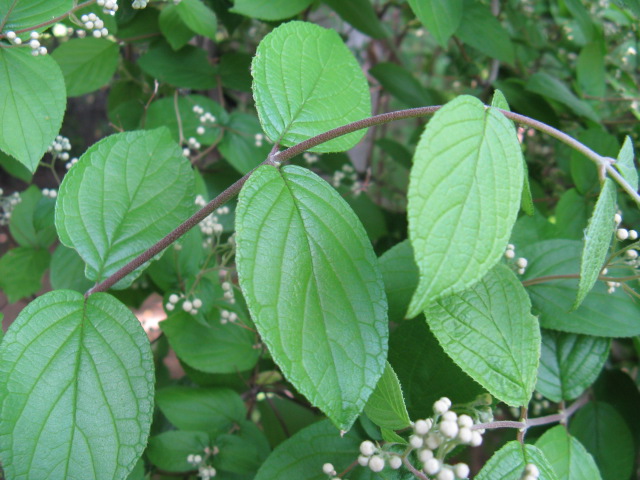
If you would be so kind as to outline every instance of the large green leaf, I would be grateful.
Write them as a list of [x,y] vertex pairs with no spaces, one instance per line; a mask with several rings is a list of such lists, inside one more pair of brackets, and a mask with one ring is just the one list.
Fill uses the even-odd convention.
[[[73,0],[0,0],[0,22],[3,32],[19,30],[25,28],[30,28],[41,23],[46,22],[67,12],[73,7]],[[37,31],[42,31],[42,28]]]
[[185,23],[178,11],[178,5],[170,4],[163,8],[158,19],[160,28],[164,37],[174,50],[179,50],[187,44],[195,34]]
[[482,394],[486,391],[459,368],[443,350],[439,343],[430,331],[422,316],[403,323],[391,333],[389,347],[389,361],[396,373],[402,386],[403,392],[410,418],[429,418],[433,413],[432,406],[435,401],[444,396],[450,398],[454,403],[459,404],[474,401],[477,395]]
[[107,84],[114,74],[118,65],[119,57],[119,51],[117,43],[103,38],[96,38],[88,37],[81,39],[73,39],[63,43],[53,52],[52,57],[56,60],[62,71],[65,80],[68,96],[78,96],[91,92]]
[[10,303],[12,303],[36,293],[42,288],[42,277],[49,264],[51,256],[47,250],[39,248],[27,247],[17,247],[6,252],[0,259],[0,288],[6,295]]
[[[62,243],[76,249],[87,265],[86,277],[94,281],[102,281],[148,248],[180,224],[194,209],[193,199],[194,177],[188,161],[177,144],[171,140],[168,130],[164,128],[151,131],[135,131],[112,135],[91,146],[63,179],[56,207],[56,226]],[[116,284],[118,288],[125,288],[140,274],[140,268]]]
[[419,278],[419,273],[414,259],[413,250],[409,241],[405,240],[391,248],[379,257],[379,267],[383,277],[389,308],[388,315],[390,321],[399,321],[404,319],[407,307],[415,291]]
[[370,0],[351,0],[346,2],[342,0],[323,0],[328,5],[344,20],[357,29],[373,38],[380,39],[387,37],[387,34]]
[[536,390],[546,397],[555,402],[575,399],[596,380],[609,354],[610,340],[606,338],[572,334],[547,330],[542,330],[542,345]]
[[219,311],[208,312],[207,318],[210,322],[211,326],[206,326],[199,323],[190,314],[183,312],[176,313],[160,323],[160,327],[167,337],[171,346],[181,360],[200,371],[211,373],[232,373],[251,369],[256,364],[261,352],[255,348],[255,334],[239,325],[231,324],[220,324],[219,317]]
[[272,356],[290,382],[315,405],[321,408],[341,430],[348,430],[365,405],[385,367],[388,331],[386,302],[383,283],[371,245],[360,222],[339,194],[321,178],[301,167],[287,166],[279,170],[270,166],[262,166],[252,175],[241,192],[236,214],[237,242],[237,264],[240,283],[253,319]]
[[584,46],[580,52],[576,63],[577,83],[581,94],[596,97],[603,97],[606,91],[605,62],[606,47],[603,36],[598,36],[598,38]]
[[[56,62],[49,55],[34,57],[25,49],[0,48],[0,118],[4,119],[0,125],[0,149],[15,158],[32,172],[35,171],[42,157],[60,129],[66,105],[66,94],[63,76]],[[21,6],[30,2],[21,2]]]
[[60,289],[41,296],[25,308],[6,333],[0,352],[0,400],[0,450],[5,475],[10,478],[67,479],[124,479],[133,468],[146,445],[153,411],[154,372],[152,354],[146,334],[129,309],[107,294],[97,293],[86,299],[79,293]]
[[565,426],[561,425],[557,425],[543,434],[536,442],[536,447],[542,451],[554,470],[559,479],[584,480],[601,480],[601,475],[592,456],[587,451],[583,445],[575,438],[568,434]]
[[558,79],[544,72],[537,72],[530,77],[526,84],[526,89],[549,99],[554,100],[566,106],[576,114],[583,117],[598,123],[599,119],[598,115],[589,104],[580,99],[562,82]]
[[475,480],[519,480],[524,477],[525,468],[529,464],[535,465],[539,471],[538,480],[559,480],[552,467],[543,452],[533,445],[525,444],[524,445],[517,441],[510,441],[494,454],[484,466],[475,478]]
[[514,50],[514,46],[511,40],[509,33],[495,16],[493,16],[488,5],[472,0],[464,0],[463,13],[459,26],[455,33],[464,43],[469,45],[486,55],[506,63],[513,64],[515,55]]
[[396,374],[390,364],[387,363],[385,370],[376,387],[365,407],[365,412],[369,419],[381,427],[395,430],[405,428],[410,426],[410,421],[405,404],[400,383]]
[[272,147],[268,142],[264,142],[261,146],[256,144],[255,136],[262,133],[259,122],[255,115],[236,111],[230,113],[223,138],[219,145],[219,151],[227,162],[235,169],[242,174],[246,174],[265,160]]
[[610,246],[615,227],[613,219],[616,211],[616,185],[613,180],[606,178],[589,222],[584,234],[584,240],[580,268],[580,277],[577,295],[573,308],[578,308],[597,280],[604,266]]
[[583,407],[571,420],[569,430],[571,434],[577,438],[594,458],[598,466],[604,480],[611,480],[628,479],[631,475],[636,454],[633,439],[625,420],[611,405],[601,402],[592,402]]
[[512,271],[504,265],[498,265],[473,287],[460,293],[440,299],[425,310],[425,316],[432,331],[448,355],[467,373],[498,399],[512,406],[527,405],[535,386],[540,350],[540,334],[537,318],[530,314],[531,306],[527,293]]
[[281,20],[289,18],[297,14],[309,6],[313,0],[234,0],[234,7],[229,11],[253,18],[270,21]]
[[17,204],[12,212],[9,226],[12,237],[16,242],[22,246],[28,246],[36,248],[48,248],[55,241],[56,236],[53,211],[54,213],[55,200],[43,196],[39,188],[33,185],[20,194],[20,203]]
[[[344,44],[337,32],[309,23],[295,21],[284,24],[275,29],[260,42],[252,64],[253,90],[256,106],[264,131],[271,140],[285,146],[290,146],[331,129],[365,118],[371,114],[371,102],[366,78],[353,55]],[[347,150],[354,146],[365,135],[363,130],[328,141],[310,150],[318,152],[331,152]]]
[[139,65],[144,72],[160,81],[181,88],[200,89],[209,89],[216,87],[215,68],[209,63],[207,54],[204,50],[191,45],[187,45],[175,52],[167,42],[161,42],[156,44],[137,60]]
[[61,244],[59,244],[52,255],[49,274],[51,285],[53,289],[67,289],[76,291],[82,293],[86,292],[94,284],[85,277],[84,272],[85,264],[76,251]]
[[[607,287],[601,282],[597,282],[578,309],[571,309],[577,294],[578,282],[577,278],[550,278],[543,282],[526,286],[534,308],[534,313],[539,314],[541,327],[568,332],[606,337],[627,337],[640,334],[640,323],[636,320],[640,314],[640,303],[618,289],[613,293],[607,293]],[[528,259],[528,265],[522,280],[529,282],[542,277],[565,275],[577,276],[579,271],[580,254],[582,247],[581,242],[570,240],[544,240],[518,249],[518,254]]]
[[523,161],[520,147],[513,124],[494,108],[486,109],[479,100],[468,96],[461,96],[449,103],[436,113],[425,129],[415,153],[408,194],[409,235],[420,272],[420,282],[409,307],[408,316],[414,317],[439,297],[463,290],[481,279],[500,259],[505,249],[519,209],[523,179]]
[[629,183],[636,192],[638,188],[638,173],[634,161],[634,155],[633,142],[631,137],[627,136],[623,145],[618,155],[616,164],[615,165],[622,175]]
[[458,28],[463,16],[463,0],[409,0],[410,6],[420,21],[434,37],[442,47],[446,47],[448,40]]
[[200,0],[181,0],[176,6],[177,12],[187,26],[196,33],[209,38],[215,41],[217,29],[217,18],[214,12]]
[[232,426],[236,422],[244,420],[246,413],[245,407],[239,395],[230,389],[220,388],[211,389],[182,387],[169,387],[157,391],[156,401],[161,411],[169,420],[174,425],[180,430],[195,431],[205,431],[211,434],[221,433]]

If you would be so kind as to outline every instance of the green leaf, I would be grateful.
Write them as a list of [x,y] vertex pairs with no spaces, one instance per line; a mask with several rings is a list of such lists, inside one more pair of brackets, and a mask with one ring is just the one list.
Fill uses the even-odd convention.
[[[191,137],[195,138],[203,145],[210,145],[218,141],[223,132],[221,127],[229,122],[229,116],[219,103],[202,95],[179,96],[177,109],[180,115],[181,126],[178,122],[174,97],[163,98],[153,102],[148,108],[145,125],[145,129],[153,129],[165,126],[171,131],[172,137],[177,143],[180,139],[180,126],[182,127],[183,138],[187,139]],[[201,115],[192,110],[197,106],[202,107],[205,112],[212,114],[215,118],[215,122],[206,121],[203,125],[200,121]],[[196,132],[199,126],[205,126],[205,133],[200,135]]]
[[544,72],[537,72],[530,77],[526,84],[526,89],[549,99],[554,100],[564,105],[578,115],[598,123],[600,120],[597,114],[589,104],[581,100],[562,82],[558,79]]
[[606,178],[592,215],[584,235],[584,243],[581,260],[579,285],[576,299],[572,308],[577,309],[596,282],[605,263],[610,246],[615,227],[614,217],[616,210],[616,184],[610,178]]
[[571,334],[546,330],[542,330],[542,345],[536,390],[549,399],[555,402],[575,399],[596,380],[609,354],[610,339],[599,337]]
[[64,42],[51,54],[60,67],[66,84],[68,96],[79,96],[101,88],[111,80],[117,68],[119,60],[119,49],[116,43],[103,38],[89,38],[75,39]]
[[433,97],[429,92],[415,77],[409,70],[397,64],[389,62],[380,62],[368,71],[383,87],[387,91],[404,103],[409,107],[420,107],[434,103]]
[[369,399],[364,410],[369,419],[382,428],[386,428],[396,430],[409,427],[411,424],[404,401],[401,386],[397,377],[391,365],[387,362],[385,370],[376,387]]
[[635,381],[627,372],[620,369],[603,369],[592,390],[594,398],[607,403],[615,408],[624,418],[625,422],[631,431],[637,446],[640,441],[640,409],[637,408],[640,403],[640,392],[637,387]]
[[444,396],[448,397],[456,404],[474,401],[476,396],[486,391],[482,388],[457,366],[444,351],[429,329],[423,317],[417,319],[404,322],[392,332],[389,345],[389,362],[394,369],[403,388],[403,392],[410,418],[429,418],[433,413],[432,406],[435,401]]
[[230,11],[235,13],[262,20],[272,21],[279,20],[283,20],[291,17],[299,13],[311,4],[314,0],[234,0],[234,6]]
[[482,278],[502,257],[518,212],[523,181],[522,154],[513,124],[498,111],[491,108],[487,110],[479,100],[468,96],[461,96],[441,108],[427,125],[416,149],[408,194],[409,235],[420,272],[420,282],[409,307],[408,316],[414,317],[437,298],[466,289]]
[[[576,150],[572,150],[570,156],[570,166],[571,176],[575,184],[578,191],[584,195],[597,193],[601,187],[597,167],[593,161]],[[607,132],[601,126],[594,126],[578,133],[576,139],[593,150],[604,156],[615,157],[619,150],[620,146],[615,136]]]
[[240,283],[253,319],[272,356],[286,377],[313,404],[319,407],[342,430],[348,430],[365,405],[385,367],[388,327],[383,283],[371,245],[360,222],[339,194],[323,180],[309,171],[297,166],[286,166],[279,170],[270,166],[262,166],[254,173],[243,187],[236,212],[237,246],[237,265]]
[[161,12],[159,18],[159,26],[164,37],[174,50],[179,50],[187,44],[195,34],[185,23],[178,11],[178,5],[170,4],[164,7]]
[[509,64],[514,64],[514,47],[508,32],[501,24],[491,12],[488,5],[472,0],[464,0],[463,9],[463,14],[458,28],[455,33],[464,43],[469,45],[488,56]]
[[[46,22],[67,12],[73,7],[73,0],[33,0],[27,1],[5,0],[0,0],[0,22],[3,32],[19,30],[25,28],[30,28],[41,23]],[[41,31],[45,28],[41,28],[36,31]]]
[[220,312],[215,309],[207,314],[207,319],[210,323],[209,327],[203,325],[194,320],[193,316],[184,312],[176,313],[160,323],[160,327],[167,337],[172,348],[180,359],[192,367],[204,372],[213,373],[232,373],[251,369],[256,363],[260,355],[260,350],[255,348],[255,334],[239,325],[231,323],[222,325],[219,320]]
[[622,175],[636,192],[638,189],[638,172],[634,163],[634,151],[632,137],[626,136],[625,141],[618,155],[615,165]]
[[252,80],[250,72],[252,56],[246,53],[233,51],[225,54],[220,57],[220,61],[218,67],[218,74],[222,83],[225,88],[235,90],[246,92],[251,92],[251,84]]
[[636,453],[632,436],[624,418],[609,404],[601,402],[591,402],[581,408],[571,420],[569,430],[572,435],[583,444],[587,451],[594,457],[604,480],[612,480],[627,479],[631,476]]
[[212,389],[181,387],[170,387],[158,390],[156,397],[157,405],[170,422],[180,430],[195,431],[205,431],[211,434],[217,434],[232,426],[234,422],[243,421],[246,415],[246,410],[243,402],[239,395],[231,390],[223,388]]
[[635,17],[640,18],[640,0],[613,0],[614,3],[621,8],[627,10],[635,15]]
[[[32,172],[36,170],[40,160],[59,131],[66,106],[66,94],[63,76],[57,64],[49,55],[34,57],[24,49],[0,48],[0,87],[0,118],[5,119],[0,126],[0,149],[15,158]],[[29,4],[22,1],[20,5]]]
[[217,469],[239,474],[255,474],[270,452],[270,447],[266,436],[258,426],[249,421],[243,421],[239,426],[239,430],[231,434],[223,434],[216,437],[215,442],[215,446],[219,448],[220,452],[215,458],[213,464]]
[[475,480],[520,480],[524,475],[526,465],[533,464],[538,468],[540,476],[536,477],[540,480],[558,480],[558,478],[549,462],[543,452],[535,446],[527,444],[524,445],[517,441],[510,441],[504,445],[501,449],[494,453],[475,478]]
[[558,425],[547,431],[536,441],[536,447],[541,450],[549,462],[559,479],[584,480],[601,480],[602,478],[593,458],[579,441],[568,434],[565,426]]
[[28,184],[32,182],[32,172],[24,165],[14,158],[0,151],[0,167],[12,176],[19,179]]
[[[61,242],[67,246],[76,249],[87,265],[86,276],[93,281],[102,281],[169,233],[193,212],[193,174],[189,163],[179,146],[170,139],[168,130],[163,128],[151,131],[132,131],[109,136],[90,147],[69,171],[62,182],[56,206],[56,225]],[[140,267],[116,284],[116,288],[126,288],[138,276],[144,267]]]
[[564,191],[556,206],[555,237],[582,240],[587,225],[591,208],[589,201],[585,196],[580,194],[575,188]]
[[187,461],[188,456],[198,454],[205,458],[204,449],[210,446],[211,442],[207,433],[198,431],[168,431],[149,438],[149,444],[145,453],[151,463],[152,463],[158,468],[170,472],[185,472],[193,470],[194,466]]
[[355,28],[375,39],[382,39],[388,36],[372,4],[369,0],[351,0],[346,2],[341,0],[323,0],[328,5],[345,21]]
[[37,248],[48,248],[56,240],[56,233],[54,223],[54,212],[55,200],[43,197],[39,188],[33,185],[20,194],[20,202],[13,209],[9,225],[10,231],[13,238],[21,246]]
[[194,32],[215,41],[217,29],[217,18],[214,12],[209,8],[200,0],[181,0],[176,6],[179,15],[186,25]]
[[596,97],[604,97],[606,90],[605,65],[605,58],[606,48],[604,40],[600,35],[600,38],[585,45],[579,53],[576,65],[577,81],[578,87],[581,94]]
[[446,48],[448,40],[456,31],[460,25],[463,15],[463,0],[408,0],[411,8],[420,21],[434,37],[441,46]]
[[[253,91],[259,118],[265,132],[271,140],[285,146],[290,146],[334,128],[368,117],[371,112],[371,102],[366,78],[353,55],[344,44],[337,32],[309,23],[295,21],[281,25],[268,34],[260,43],[252,63]],[[329,141],[311,149],[315,152],[331,152],[349,150],[362,139],[365,131],[358,131]],[[257,10],[256,2],[251,2],[253,11]]]
[[[578,280],[573,278],[564,279],[560,278],[526,286],[534,308],[534,314],[538,314],[542,327],[561,331],[606,337],[627,337],[640,334],[640,324],[636,320],[640,314],[640,304],[619,289],[612,293],[607,293],[607,287],[601,282],[597,282],[580,307],[572,311],[572,306],[577,294]],[[528,266],[521,280],[528,281],[541,277],[560,275],[577,275],[579,271],[580,252],[582,248],[581,242],[569,240],[546,240],[519,248],[518,254],[528,259]]]
[[235,170],[244,175],[253,169],[265,160],[271,149],[272,145],[265,141],[261,146],[256,145],[255,135],[262,133],[259,122],[255,115],[234,111],[229,116],[229,120],[226,127],[224,136],[218,147],[219,150],[225,159]]
[[170,84],[176,87],[200,90],[214,88],[216,84],[214,67],[209,62],[207,52],[202,49],[188,45],[177,51],[173,50],[167,42],[159,42],[138,59],[138,64],[143,71],[161,82]]
[[432,331],[448,355],[468,374],[498,399],[512,406],[528,405],[535,385],[540,351],[540,334],[537,318],[530,314],[531,306],[527,293],[512,271],[504,265],[498,265],[473,287],[460,293],[440,299],[425,310],[425,316]]
[[285,479],[308,480],[320,480],[328,478],[322,471],[322,464],[327,463],[332,463],[336,471],[340,472],[347,468],[359,454],[359,446],[362,440],[357,436],[353,430],[342,436],[335,429],[327,419],[313,424],[300,431],[278,446],[263,464],[254,480],[280,480]]
[[133,468],[146,445],[153,411],[154,372],[152,354],[146,334],[131,311],[108,294],[97,293],[85,300],[80,293],[61,290],[48,293],[36,299],[22,311],[5,336],[0,353],[0,406],[0,450],[5,475],[9,478],[82,478],[103,479],[125,478]]
[[37,293],[42,287],[41,279],[46,269],[48,268],[51,256],[47,250],[29,247],[17,247],[6,252],[0,259],[0,288],[6,295],[11,304],[21,299]]
[[50,268],[50,281],[53,289],[67,289],[76,291],[82,293],[86,292],[94,284],[85,277],[84,272],[85,264],[76,251],[61,244],[59,244],[52,256]]
[[385,287],[385,291],[388,301],[388,315],[390,321],[399,321],[404,319],[407,307],[414,293],[419,280],[419,273],[414,258],[413,250],[409,241],[405,240],[391,248],[379,258],[379,267],[382,274]]

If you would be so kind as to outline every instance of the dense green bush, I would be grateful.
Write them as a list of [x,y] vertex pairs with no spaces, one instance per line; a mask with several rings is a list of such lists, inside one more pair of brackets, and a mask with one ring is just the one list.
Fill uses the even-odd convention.
[[[640,429],[638,358],[640,351],[639,197],[633,145],[639,137],[638,0],[537,2],[509,0],[206,0],[146,1],[0,0],[0,166],[2,170],[0,287],[9,303],[28,300],[0,343],[0,459],[7,479],[140,479],[144,478],[315,479],[629,479],[635,475]],[[167,314],[150,340],[132,311],[153,294]]]

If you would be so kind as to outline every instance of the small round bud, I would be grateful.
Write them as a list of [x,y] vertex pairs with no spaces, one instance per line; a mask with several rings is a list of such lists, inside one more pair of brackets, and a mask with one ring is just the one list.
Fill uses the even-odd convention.
[[427,436],[425,440],[425,444],[429,449],[434,450],[438,448],[442,443],[444,439],[438,434],[432,433]]
[[192,302],[191,302],[187,300],[183,303],[182,307],[184,311],[190,312],[193,308]]
[[377,473],[383,470],[385,465],[385,462],[383,458],[377,455],[375,455],[370,458],[368,466],[372,471]]
[[637,251],[633,249],[629,249],[631,250],[627,250],[625,254],[627,258],[633,260],[637,258],[638,258],[638,251]]
[[30,34],[30,38],[36,40],[40,38],[40,34],[36,31],[32,31]]
[[472,437],[470,442],[469,443],[472,447],[476,447],[481,445],[482,443],[482,436],[477,430],[473,430],[475,431],[472,431]]
[[463,414],[458,417],[457,423],[458,422],[459,427],[472,427],[474,423],[472,418],[469,415]]
[[444,402],[441,400],[436,401],[433,406],[434,413],[438,414],[442,414],[448,411],[449,406]]
[[423,466],[423,470],[428,474],[431,475],[435,475],[440,469],[440,462],[435,458],[431,458],[425,462]]
[[325,463],[322,468],[323,472],[328,475],[335,475],[335,471],[334,466],[330,463]]
[[452,411],[446,411],[442,416],[442,420],[456,422],[458,417],[456,413]]
[[469,466],[464,463],[457,463],[453,468],[456,477],[460,479],[464,479],[468,477],[470,472]]
[[439,480],[455,480],[455,476],[453,471],[449,469],[442,469],[437,475],[436,479]]
[[33,39],[29,41],[29,46],[34,50],[38,49],[40,46],[40,42],[37,40]]
[[466,427],[461,427],[458,432],[457,437],[459,441],[465,444],[469,444],[472,440],[473,436],[473,432],[470,428]]
[[453,421],[446,420],[441,423],[439,428],[441,433],[445,436],[449,438],[455,438],[458,433],[459,428],[458,427],[457,422]]
[[515,256],[515,252],[512,250],[506,250],[504,254],[505,258],[509,259],[513,259]]
[[616,236],[618,240],[623,241],[628,239],[629,237],[629,231],[625,229],[618,229],[616,232]]
[[173,304],[176,304],[179,300],[179,296],[176,294],[171,294],[169,297],[169,302]]
[[369,461],[369,457],[364,455],[360,455],[357,460],[358,460],[359,465],[365,467],[368,465]]
[[421,435],[426,435],[429,431],[431,429],[432,423],[431,419],[425,420],[420,419],[422,420],[417,420],[414,425],[414,430],[416,434]]
[[203,126],[199,126],[198,128],[197,126],[196,133],[199,135],[203,135],[205,132],[205,128]]
[[622,222],[622,218],[620,214],[616,213],[614,216],[614,221],[616,225],[618,225]]
[[166,310],[169,311],[173,311],[175,307],[176,306],[172,303],[167,303],[165,306]]
[[527,259],[522,257],[516,260],[516,265],[521,269],[523,269],[527,267],[528,263]]
[[629,234],[628,239],[634,241],[638,239],[638,232],[635,230],[628,230]]
[[14,39],[13,42],[16,45],[21,45],[22,43],[22,42],[21,38],[18,37]]
[[526,464],[525,471],[526,473],[535,477],[539,477],[540,473],[539,469],[538,468],[535,464]]
[[422,437],[418,435],[411,435],[409,438],[409,444],[410,444],[412,448],[417,449],[422,447],[424,443],[424,441]]
[[423,448],[418,452],[418,456],[419,460],[423,463],[426,463],[429,459],[433,459],[434,455],[432,450],[428,448]]
[[360,445],[360,451],[363,455],[367,456],[371,456],[375,453],[376,449],[375,445],[370,441],[368,440],[364,440]]
[[197,309],[201,308],[203,304],[201,300],[202,299],[197,298],[195,299],[194,299],[192,303],[194,308]]
[[10,40],[11,41],[15,40],[17,38],[17,34],[13,31],[8,31],[6,34],[6,38]]
[[401,457],[393,455],[389,460],[389,465],[392,469],[396,470],[400,468],[402,465],[402,461]]

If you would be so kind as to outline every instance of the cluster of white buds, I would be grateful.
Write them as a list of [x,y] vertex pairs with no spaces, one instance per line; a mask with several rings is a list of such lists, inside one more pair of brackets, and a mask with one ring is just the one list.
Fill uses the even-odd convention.
[[131,289],[134,290],[142,289],[143,290],[148,288],[149,284],[148,280],[144,277],[143,277],[138,280],[133,282],[131,285]]
[[612,281],[608,281],[606,282],[607,288],[607,293],[611,294],[615,293],[616,289],[620,287],[621,287],[622,284],[619,282]]
[[394,470],[399,469],[402,465],[402,459],[399,455],[385,451],[379,448],[369,440],[364,440],[360,446],[360,451],[361,455],[358,458],[358,462],[362,467],[367,467],[372,471],[376,473],[382,471],[387,464]]
[[235,299],[234,289],[232,284],[228,281],[224,281],[221,285],[222,286],[224,299],[230,303],[231,304],[235,304],[236,300]]
[[238,315],[234,312],[225,309],[221,309],[221,317],[220,322],[221,324],[234,323],[238,320]]
[[97,5],[103,7],[103,11],[105,14],[114,15],[118,9],[118,7],[117,0],[97,0]]
[[305,152],[303,155],[303,158],[305,162],[308,166],[311,166],[319,161],[319,157],[317,154],[314,154],[309,152]]
[[200,466],[198,472],[198,477],[199,475],[202,480],[208,480],[216,476],[217,472],[215,468],[211,466],[207,465],[205,466]]
[[109,34],[108,29],[105,28],[103,20],[93,13],[81,15],[80,19],[83,24],[84,28],[88,31],[92,31],[92,35],[96,38],[106,37]]
[[262,133],[258,133],[254,135],[254,142],[256,147],[262,147],[264,138],[264,136]]
[[14,45],[21,45],[23,40],[19,37],[17,35],[14,31],[7,31],[5,35],[6,38]]
[[187,148],[190,154],[190,150],[199,150],[201,147],[201,145],[197,139],[193,137],[189,137],[187,141]]
[[18,205],[21,201],[20,193],[16,192],[12,194],[7,196],[3,196],[4,192],[0,187],[0,226],[8,225],[9,224],[12,212],[16,205]]
[[57,197],[58,193],[56,189],[52,189],[44,188],[42,190],[42,195],[47,198],[55,199]]
[[[523,275],[525,273],[528,261],[525,257],[521,257],[516,259],[514,263],[516,268],[519,275]],[[515,246],[512,244],[508,244],[504,254],[505,258],[512,261],[515,257]]]
[[73,165],[77,164],[79,159],[76,157],[74,157],[70,159],[70,161],[65,164],[65,167],[68,171]]
[[148,4],[148,0],[133,0],[132,4],[132,8],[137,9],[142,9],[146,8],[147,4]]
[[181,293],[180,295],[176,294],[170,294],[168,303],[165,305],[165,309],[170,312],[173,311],[180,300],[184,299],[182,305],[182,309],[186,312],[192,315],[196,315],[203,304],[202,300],[196,297],[191,300],[186,299],[185,295]]
[[[196,132],[199,135],[204,135],[206,131],[206,127],[216,123],[216,117],[209,112],[205,112],[204,108],[199,105],[193,105],[192,111],[199,117],[199,121],[200,125],[197,127]],[[199,149],[201,144],[197,143],[198,147],[191,147],[191,137],[189,140],[189,147]],[[195,139],[192,140],[195,142]]]
[[[549,408],[551,405],[549,401],[543,397],[543,395],[538,392],[535,392],[529,406],[529,411],[533,413],[533,415],[538,416],[545,410]],[[513,413],[515,418],[519,417],[519,410],[515,409]]]
[[620,241],[624,241],[629,240],[634,241],[638,239],[638,234],[636,230],[629,230],[622,228],[620,228],[616,230],[616,238]]
[[[199,223],[199,227],[201,231],[206,237],[205,241],[203,243],[203,247],[206,248],[212,246],[215,240],[219,239],[224,230],[224,226],[220,221],[220,217],[229,214],[230,210],[228,206],[224,206],[218,208]],[[204,207],[207,203],[201,195],[198,195],[194,203],[200,207]]]
[[323,464],[322,469],[323,473],[324,473],[330,477],[330,480],[342,480],[338,477],[334,467],[331,463],[327,463]]
[[28,44],[31,49],[31,54],[34,56],[40,56],[48,54],[47,48],[40,44],[40,34],[34,30],[30,34],[30,39]]
[[346,179],[350,180],[352,182],[356,182],[358,177],[358,176],[353,167],[349,164],[344,164],[341,169],[334,172],[332,180],[332,184],[336,189],[341,185],[343,180]]
[[540,477],[540,472],[538,468],[535,464],[529,464],[526,465],[520,480],[536,480]]
[[207,459],[211,456],[216,455],[218,452],[217,446],[212,449],[207,446],[204,450],[205,456],[198,454],[189,454],[187,457],[187,462],[193,466],[198,468],[198,476],[203,480],[209,480],[217,475],[217,472],[215,468],[208,464]]
[[70,158],[69,151],[71,150],[71,146],[70,142],[68,138],[60,135],[58,135],[47,149],[47,152],[53,156],[55,160],[59,159],[59,160],[67,162]]

